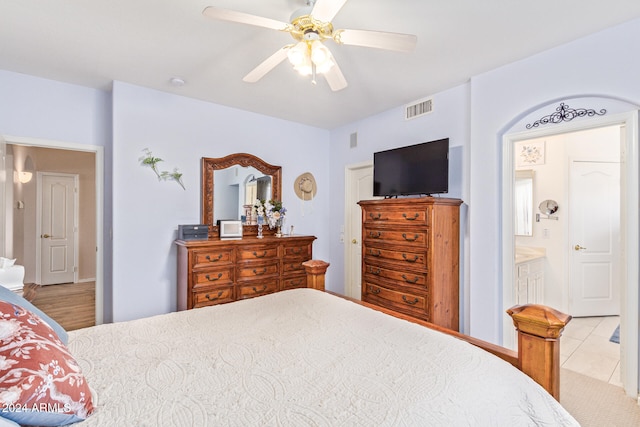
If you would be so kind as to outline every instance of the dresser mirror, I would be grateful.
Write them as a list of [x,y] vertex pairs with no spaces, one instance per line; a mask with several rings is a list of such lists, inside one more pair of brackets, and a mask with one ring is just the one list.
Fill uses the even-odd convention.
[[246,153],[238,153],[219,158],[202,158],[201,165],[202,182],[201,187],[201,223],[210,225],[211,236],[217,234],[216,224],[218,220],[243,220],[245,226],[252,226],[256,223],[251,211],[251,206],[256,198],[268,200],[281,198],[281,167],[269,164],[257,157]]

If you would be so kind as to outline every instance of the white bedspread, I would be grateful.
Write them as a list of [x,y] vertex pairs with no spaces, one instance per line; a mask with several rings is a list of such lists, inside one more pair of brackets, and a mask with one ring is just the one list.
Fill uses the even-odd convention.
[[298,289],[233,303],[115,324],[109,324],[70,332],[70,349],[77,358],[96,396],[97,411],[82,426],[327,426],[566,426],[578,424],[551,396],[532,380],[507,363],[467,343],[316,290]]

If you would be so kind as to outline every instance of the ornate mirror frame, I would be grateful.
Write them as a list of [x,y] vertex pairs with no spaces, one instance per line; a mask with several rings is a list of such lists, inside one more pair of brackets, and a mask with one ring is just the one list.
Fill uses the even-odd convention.
[[[253,155],[245,153],[238,153],[219,158],[209,158],[203,157],[201,160],[201,224],[205,224],[209,225],[209,233],[210,237],[217,235],[217,227],[213,222],[214,200],[213,201],[214,179],[214,171],[231,167],[237,165],[245,167],[253,167],[264,174],[272,176],[272,199],[281,200],[281,174],[282,170],[281,166],[272,165]],[[255,228],[258,226],[246,226],[242,228]]]

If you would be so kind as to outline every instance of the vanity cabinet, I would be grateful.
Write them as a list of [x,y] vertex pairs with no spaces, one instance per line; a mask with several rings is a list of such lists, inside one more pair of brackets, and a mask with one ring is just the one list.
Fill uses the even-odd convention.
[[515,304],[521,305],[526,304],[543,304],[544,300],[544,287],[545,277],[544,258],[537,258],[516,264],[516,279],[515,284],[516,288],[514,293],[515,297]]
[[359,202],[362,209],[362,300],[454,330],[459,330],[459,207],[462,201],[457,199],[425,197],[416,198],[372,200]]
[[307,276],[302,263],[311,259],[314,236],[294,236],[279,238],[267,235],[262,239],[246,236],[242,239],[234,240],[214,239],[195,241],[177,240],[178,254],[178,310],[182,310],[225,303],[293,288],[307,287]]

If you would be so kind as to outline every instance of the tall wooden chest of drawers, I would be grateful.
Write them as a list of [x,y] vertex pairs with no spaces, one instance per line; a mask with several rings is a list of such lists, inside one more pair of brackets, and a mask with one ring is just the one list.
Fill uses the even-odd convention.
[[238,240],[225,240],[217,239],[185,241],[177,239],[178,253],[178,310],[182,310],[225,303],[293,288],[307,287],[307,277],[302,263],[312,258],[312,246],[315,236],[294,236],[278,238],[271,236],[266,236],[262,239],[246,236]]
[[362,300],[454,330],[459,330],[459,211],[462,201],[458,199],[424,197],[359,201],[362,211]]

